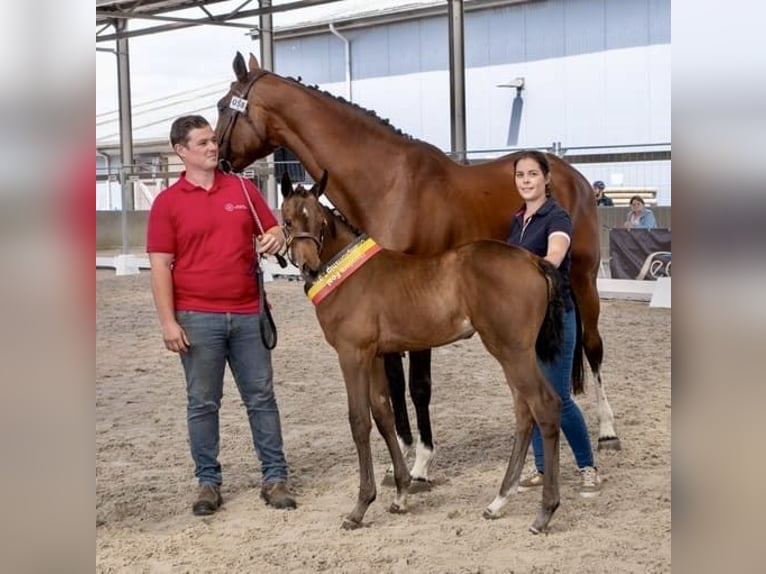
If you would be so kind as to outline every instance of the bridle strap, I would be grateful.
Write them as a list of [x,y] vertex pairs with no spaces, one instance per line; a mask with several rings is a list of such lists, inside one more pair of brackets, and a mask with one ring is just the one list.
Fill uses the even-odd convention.
[[308,232],[299,232],[292,234],[285,229],[284,232],[286,239],[287,254],[290,261],[296,268],[298,267],[293,257],[291,248],[293,241],[301,239],[305,239],[313,241],[316,245],[318,255],[321,255],[323,247],[324,234],[326,223],[323,223],[321,228],[320,237]]
[[234,113],[230,114],[225,128],[222,133],[221,140],[219,144],[221,160],[228,162],[225,158],[227,154],[231,132],[233,131],[236,121],[240,115],[244,115],[246,119],[251,126],[257,133],[257,129],[254,123],[245,110],[240,111],[231,107],[231,102],[234,96],[247,103],[247,98],[255,83],[270,72],[266,70],[260,69],[254,77],[249,80],[241,94],[236,93],[232,93],[232,97],[229,101],[229,110]]

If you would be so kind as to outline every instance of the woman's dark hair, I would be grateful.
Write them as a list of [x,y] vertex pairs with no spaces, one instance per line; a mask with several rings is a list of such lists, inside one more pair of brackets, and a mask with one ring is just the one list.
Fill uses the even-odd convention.
[[189,115],[179,117],[171,124],[170,137],[171,146],[173,147],[177,144],[187,144],[189,132],[194,129],[209,127],[209,122],[203,116],[197,115]]
[[[539,165],[545,177],[548,177],[550,173],[550,164],[545,154],[537,150],[524,150],[517,156],[514,162],[514,172],[519,161],[523,159],[531,159]],[[546,197],[550,197],[552,192],[550,182],[546,183],[545,192]]]
[[635,201],[637,201],[641,203],[643,205],[645,205],[644,199],[639,195],[635,195],[633,196],[632,196],[629,203],[631,204]]

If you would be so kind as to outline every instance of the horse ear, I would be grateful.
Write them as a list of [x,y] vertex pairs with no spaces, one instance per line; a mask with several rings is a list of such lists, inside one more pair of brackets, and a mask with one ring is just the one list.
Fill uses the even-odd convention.
[[239,82],[243,82],[247,79],[248,73],[245,64],[244,58],[240,52],[238,51],[234,59],[233,64],[233,69],[236,77]]
[[293,193],[293,189],[289,173],[286,171],[284,171],[281,180],[281,191],[284,198],[286,198]]
[[314,187],[316,198],[320,197],[324,193],[327,183],[328,177],[328,173],[326,169],[323,172],[319,185]]
[[248,66],[249,64],[249,69],[251,73],[258,69],[260,69],[260,65],[257,59],[252,52],[249,55],[249,59]]

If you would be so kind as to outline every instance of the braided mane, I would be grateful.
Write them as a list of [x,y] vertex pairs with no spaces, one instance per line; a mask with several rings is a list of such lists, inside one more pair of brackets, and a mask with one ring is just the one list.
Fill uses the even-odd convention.
[[322,204],[322,208],[328,216],[331,228],[331,231],[334,235],[336,221],[348,228],[355,236],[360,236],[363,232],[349,222],[347,218],[334,206],[332,208]]
[[376,112],[363,107],[340,96],[335,95],[325,90],[320,89],[317,85],[309,85],[302,83],[301,78],[287,77],[286,79],[298,84],[303,87],[328,97],[352,108],[362,113],[376,121],[380,125],[390,130],[396,134],[412,141],[421,141],[391,124],[389,120],[378,116]]

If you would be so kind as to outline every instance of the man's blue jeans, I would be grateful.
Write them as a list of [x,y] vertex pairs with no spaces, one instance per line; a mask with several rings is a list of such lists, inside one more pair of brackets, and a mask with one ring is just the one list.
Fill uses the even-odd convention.
[[[586,424],[578,406],[571,397],[570,389],[572,369],[576,338],[576,321],[575,310],[565,311],[563,318],[564,340],[561,354],[556,361],[549,363],[539,361],[539,365],[546,378],[562,399],[561,428],[574,455],[578,468],[594,465],[592,450]],[[536,467],[541,473],[543,469],[543,446],[541,433],[535,424],[532,439]]]
[[191,451],[195,466],[195,475],[200,483],[222,484],[221,467],[218,461],[219,447],[219,412],[222,396],[225,365],[228,363],[247,411],[255,449],[261,465],[264,482],[287,480],[287,465],[284,454],[279,413],[273,389],[272,371],[270,351],[265,348],[261,339],[258,314],[210,313],[204,312],[178,311],[175,316],[186,333],[190,343],[189,352],[181,354],[187,385],[187,417]]

